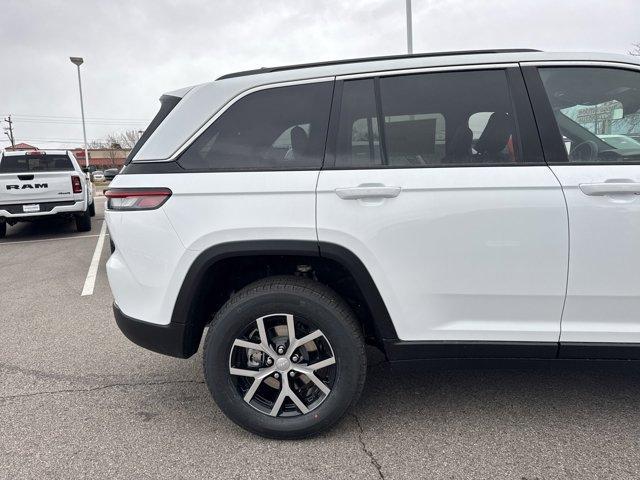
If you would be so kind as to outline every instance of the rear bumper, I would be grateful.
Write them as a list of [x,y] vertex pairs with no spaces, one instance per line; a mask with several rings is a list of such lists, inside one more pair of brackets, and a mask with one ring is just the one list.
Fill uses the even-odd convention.
[[22,220],[35,219],[39,217],[46,217],[69,213],[78,213],[86,211],[86,202],[84,200],[80,201],[48,202],[32,202],[40,204],[40,211],[31,213],[25,213],[21,210],[24,204],[29,205],[29,203],[13,204],[0,205],[0,218]]
[[114,302],[113,307],[115,319],[118,326],[122,332],[129,340],[138,345],[149,350],[166,355],[181,358],[188,358],[196,352],[187,349],[185,340],[189,338],[189,333],[186,325],[173,322],[166,325],[159,325],[139,320],[129,317],[123,313]]

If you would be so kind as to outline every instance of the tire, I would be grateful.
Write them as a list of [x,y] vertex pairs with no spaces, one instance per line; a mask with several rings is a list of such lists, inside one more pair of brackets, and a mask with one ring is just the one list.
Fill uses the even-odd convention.
[[1,223],[0,221],[0,238],[4,238],[6,237],[6,233],[7,227],[6,222],[2,221]]
[[[346,302],[328,287],[306,278],[285,276],[267,278],[249,285],[232,297],[216,314],[209,328],[204,345],[203,365],[206,382],[213,398],[225,415],[244,429],[265,437],[283,439],[303,438],[317,434],[332,427],[358,401],[364,385],[366,373],[366,355],[361,327]],[[287,341],[275,348],[288,349],[283,355],[276,355],[268,368],[269,356],[258,350],[245,347],[235,345],[236,339],[242,339],[243,332],[254,331],[251,343],[260,342],[263,337],[258,326],[260,320],[267,339],[270,332],[280,332],[278,337],[271,336],[269,342]],[[264,357],[258,372],[264,373],[271,369],[281,369],[263,379],[249,404],[245,399],[257,380],[246,376],[247,369],[240,370],[246,375],[232,374],[230,370],[235,361],[253,361],[255,354]],[[290,349],[289,318],[294,324],[295,339],[318,336],[294,350]],[[297,368],[311,369],[315,380],[295,370]],[[284,370],[282,358],[290,359],[291,370]],[[294,394],[302,407],[292,397],[283,394],[283,389]],[[277,397],[274,403],[268,403],[267,398]],[[321,362],[329,366],[314,369]],[[281,395],[285,400],[275,407]],[[323,390],[316,381],[323,382]],[[301,398],[298,394],[302,392],[306,395]]]
[[78,232],[86,232],[91,231],[91,218],[90,211],[88,210],[75,217],[76,227]]
[[94,217],[96,213],[95,210],[95,200],[90,204],[89,209],[89,213],[91,217]]

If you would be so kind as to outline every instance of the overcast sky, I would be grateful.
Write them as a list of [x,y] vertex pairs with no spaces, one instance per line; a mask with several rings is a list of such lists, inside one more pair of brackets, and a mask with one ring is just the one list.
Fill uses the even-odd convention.
[[[250,68],[344,58],[404,53],[406,49],[405,0],[190,0],[186,1],[148,0],[2,0],[0,16],[0,115],[14,114],[15,139],[42,147],[79,146],[82,138],[76,69],[68,60],[69,55],[85,57],[82,68],[88,140],[101,139],[111,132],[143,128],[156,112],[160,95],[167,91],[212,80],[224,73]],[[415,52],[469,49],[525,47],[561,51],[601,51],[627,53],[640,38],[640,0],[413,0]],[[9,144],[4,133],[0,147]]]

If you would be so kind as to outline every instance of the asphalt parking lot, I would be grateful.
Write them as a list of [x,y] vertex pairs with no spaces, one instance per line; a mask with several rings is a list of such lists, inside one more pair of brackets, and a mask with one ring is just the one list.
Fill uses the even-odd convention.
[[512,478],[516,479],[579,478],[639,478],[640,368],[635,364],[557,364],[486,366],[433,365],[411,370],[389,367],[373,349],[366,388],[359,404],[335,429],[317,438],[292,442],[265,440],[243,431],[226,419],[212,401],[203,382],[200,353],[185,361],[154,354],[130,343],[118,330],[111,315],[112,299],[104,268],[109,252],[108,241],[104,242],[92,295],[81,296],[102,226],[104,199],[100,198],[91,234],[77,234],[72,223],[22,224],[9,228],[7,239],[0,241],[0,321],[0,478],[349,478],[405,479],[410,478]]

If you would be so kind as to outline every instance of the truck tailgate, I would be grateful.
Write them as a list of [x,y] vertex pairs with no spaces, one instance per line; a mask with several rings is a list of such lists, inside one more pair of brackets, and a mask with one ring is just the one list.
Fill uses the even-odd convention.
[[53,202],[74,200],[74,196],[71,177],[76,172],[68,171],[63,171],[59,172],[37,172],[20,174],[12,173],[0,174],[0,204],[38,203],[43,202]]

